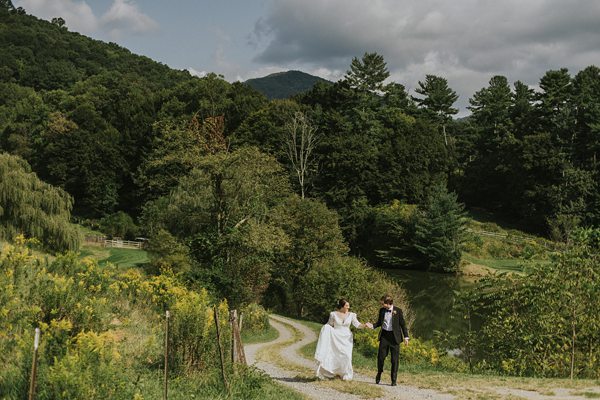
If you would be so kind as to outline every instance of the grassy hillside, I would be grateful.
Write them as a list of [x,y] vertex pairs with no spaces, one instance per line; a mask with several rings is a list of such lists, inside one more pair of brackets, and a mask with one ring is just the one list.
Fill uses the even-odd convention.
[[247,80],[245,83],[262,93],[270,99],[282,99],[291,97],[295,95],[309,90],[318,82],[329,82],[322,78],[299,71],[288,71],[271,74],[265,77],[252,79]]
[[504,271],[521,272],[529,265],[533,263],[547,263],[550,253],[560,248],[560,244],[538,236],[531,235],[517,229],[507,227],[500,224],[477,217],[469,220],[467,227],[467,240],[462,257],[461,271],[466,274],[479,274],[488,271]]

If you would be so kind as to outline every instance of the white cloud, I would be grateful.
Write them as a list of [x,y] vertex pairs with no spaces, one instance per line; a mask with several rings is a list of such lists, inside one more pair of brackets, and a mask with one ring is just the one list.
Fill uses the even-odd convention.
[[94,32],[98,29],[99,23],[97,18],[90,7],[85,1],[67,0],[13,0],[14,7],[23,7],[28,13],[33,14],[40,18],[50,20],[55,17],[62,17],[65,21],[67,26],[70,30],[80,32],[86,34],[90,34]]
[[137,33],[144,33],[158,29],[158,23],[148,16],[139,10],[138,6],[132,0],[114,0],[113,4],[107,12],[102,16],[101,21],[103,28],[107,30],[113,39],[117,39],[128,32]]

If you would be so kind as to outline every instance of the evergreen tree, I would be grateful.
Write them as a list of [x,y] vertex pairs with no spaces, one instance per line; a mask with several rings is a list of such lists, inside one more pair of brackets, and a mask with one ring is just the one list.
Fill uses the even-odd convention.
[[350,69],[346,74],[344,78],[348,81],[351,87],[360,91],[371,92],[383,91],[384,87],[383,83],[390,75],[385,61],[383,56],[376,53],[369,53],[365,52],[361,60],[356,57],[354,57],[351,63]]
[[574,113],[572,101],[573,95],[573,82],[566,68],[548,71],[541,79],[539,84],[541,91],[537,97],[537,108],[541,130],[551,133],[554,140],[558,140],[562,145],[570,147],[573,143],[575,138],[575,130],[573,129],[575,125]]
[[511,89],[505,76],[493,76],[489,82],[489,86],[475,93],[469,101],[471,106],[467,107],[473,112],[473,117],[483,129],[483,133],[498,138],[506,135],[511,132],[510,114],[511,102]]
[[512,122],[514,136],[521,139],[526,135],[534,133],[535,126],[534,125],[535,120],[534,109],[535,94],[534,90],[530,88],[519,80],[514,83],[514,91],[512,95],[512,103],[510,107],[510,118]]
[[451,120],[451,116],[457,113],[458,109],[452,107],[458,98],[456,92],[449,87],[446,79],[433,75],[426,75],[425,81],[418,81],[419,87],[415,89],[416,93],[421,94],[425,98],[419,98],[413,97],[417,104],[429,114],[442,128],[445,144],[448,144],[446,132],[446,124]]
[[444,185],[437,184],[420,214],[417,218],[415,238],[415,247],[423,256],[428,270],[439,272],[457,272],[461,258],[461,247],[464,235],[465,221],[464,206],[457,201],[457,195],[447,191]]

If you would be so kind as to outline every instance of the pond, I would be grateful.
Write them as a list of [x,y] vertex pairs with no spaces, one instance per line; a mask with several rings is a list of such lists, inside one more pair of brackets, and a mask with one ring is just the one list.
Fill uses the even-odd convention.
[[473,286],[472,279],[453,275],[411,270],[385,269],[386,273],[401,284],[407,292],[409,302],[415,317],[415,321],[412,330],[411,336],[427,339],[431,339],[434,335],[434,331],[447,331],[452,329],[457,325],[450,317],[450,312],[456,292]]

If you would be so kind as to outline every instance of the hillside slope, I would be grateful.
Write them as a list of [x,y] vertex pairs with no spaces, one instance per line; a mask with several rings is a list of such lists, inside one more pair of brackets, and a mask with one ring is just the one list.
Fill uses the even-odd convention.
[[256,90],[262,93],[270,99],[279,99],[288,98],[292,96],[310,90],[317,82],[330,82],[325,79],[302,72],[293,70],[291,71],[275,73],[261,78],[250,79],[244,82]]

